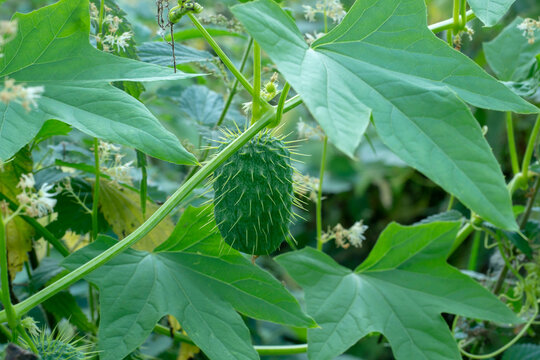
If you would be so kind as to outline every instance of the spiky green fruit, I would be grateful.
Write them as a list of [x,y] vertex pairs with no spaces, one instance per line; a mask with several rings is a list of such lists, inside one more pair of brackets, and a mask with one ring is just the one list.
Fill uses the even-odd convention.
[[215,193],[214,210],[215,219],[219,230],[226,243],[238,250],[249,254],[258,255],[269,254],[276,250],[285,239],[289,233],[288,227],[292,219],[292,208],[294,196],[293,187],[293,169],[291,165],[290,152],[282,141],[265,131],[247,143],[214,172],[213,188]]
[[82,360],[86,359],[85,354],[71,344],[56,339],[54,340],[46,340],[42,342],[38,342],[35,344],[39,355],[41,360]]

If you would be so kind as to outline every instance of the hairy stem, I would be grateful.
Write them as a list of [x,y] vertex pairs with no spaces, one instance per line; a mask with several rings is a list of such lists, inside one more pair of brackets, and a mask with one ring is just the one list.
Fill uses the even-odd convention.
[[323,178],[325,170],[326,162],[327,147],[328,137],[324,135],[323,143],[323,147],[322,151],[320,168],[319,183],[316,206],[316,216],[317,238],[317,249],[321,251],[323,247],[322,230],[322,196]]
[[[130,247],[146,235],[154,228],[183,200],[227,159],[242,147],[247,142],[270,123],[275,118],[275,109],[271,108],[263,117],[249,128],[205,165],[200,171],[187,181],[155,212],[140,226],[136,230],[113,246],[102,253],[40,291],[14,306],[15,312],[20,315],[24,314],[47,299],[64,289],[107,262]],[[0,313],[0,322],[7,320],[6,310]]]

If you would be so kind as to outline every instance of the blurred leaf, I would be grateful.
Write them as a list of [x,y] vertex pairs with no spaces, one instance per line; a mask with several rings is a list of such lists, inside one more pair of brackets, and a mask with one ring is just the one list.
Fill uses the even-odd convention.
[[[152,253],[129,249],[90,274],[86,279],[97,284],[100,289],[101,316],[98,346],[104,360],[115,360],[123,358],[142,343],[151,332],[155,324],[165,315],[173,315],[180,323],[187,333],[211,360],[259,359],[252,346],[248,330],[236,311],[256,319],[262,319],[295,326],[314,326],[313,321],[302,312],[297,302],[278,281],[222,242],[212,220],[212,206],[201,208],[187,208],[170,238]],[[102,236],[92,244],[68,257],[63,264],[68,268],[74,269],[105,250],[116,242],[112,239]]]
[[14,102],[7,104],[0,102],[0,159],[4,160],[10,157],[37,134],[46,120],[55,119],[63,121],[92,136],[133,147],[160,159],[183,164],[193,164],[196,160],[193,155],[186,151],[175,136],[166,130],[152,114],[139,102],[132,97],[110,85],[111,81],[149,81],[182,79],[195,76],[179,72],[174,73],[171,69],[107,54],[92,47],[89,42],[89,0],[61,0],[54,4],[26,14],[17,14],[13,17],[18,20],[19,30],[16,37],[2,48],[4,56],[0,59],[0,78],[8,77],[28,86],[43,86],[45,92],[37,101],[37,108],[27,111],[21,105]]
[[468,2],[475,15],[488,27],[495,25],[508,11],[511,6],[516,0],[468,0]]
[[308,47],[297,27],[278,5],[269,0],[261,0],[233,7],[233,11],[249,32],[259,43],[300,96],[336,147],[349,155],[353,155],[372,117],[382,141],[409,165],[419,170],[478,214],[503,228],[518,230],[511,209],[511,202],[500,167],[482,133],[480,127],[463,100],[475,106],[491,109],[531,113],[540,111],[519,97],[487,74],[469,58],[451,48],[439,39],[427,28],[425,3],[421,0],[379,0],[376,7],[364,2],[356,2],[340,25]]
[[502,360],[535,360],[540,359],[540,345],[534,344],[518,344],[514,345],[503,354]]
[[[101,212],[108,223],[111,224],[113,231],[118,235],[119,239],[124,238],[135,230],[150,216],[158,209],[157,205],[150,201],[147,201],[146,210],[147,218],[144,218],[140,204],[140,197],[139,193],[120,186],[108,180],[101,180],[99,202]],[[169,216],[168,216],[147,235],[132,247],[136,249],[150,251],[167,239],[174,230],[174,224]]]
[[217,122],[220,116],[224,106],[223,96],[211,90],[204,86],[194,85],[184,90],[179,100],[180,104],[180,109],[196,122],[210,127],[214,126]]
[[519,323],[520,319],[492,294],[473,280],[447,264],[446,259],[459,229],[459,222],[438,222],[429,224],[406,227],[392,223],[384,230],[368,257],[354,272],[337,264],[331,257],[312,248],[308,248],[279,256],[275,258],[304,289],[308,313],[316,320],[320,327],[308,330],[308,355],[311,360],[329,360],[342,353],[371,332],[381,333],[388,339],[397,360],[421,359],[438,360],[462,359],[455,340],[441,315],[442,312],[506,323]]

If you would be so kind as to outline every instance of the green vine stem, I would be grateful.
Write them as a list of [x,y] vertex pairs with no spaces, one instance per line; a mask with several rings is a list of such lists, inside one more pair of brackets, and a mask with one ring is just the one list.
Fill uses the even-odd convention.
[[253,96],[253,87],[240,71],[236,68],[232,62],[204,27],[198,20],[195,15],[189,12],[187,14],[195,26],[220,58],[228,69],[249,93]]
[[[455,27],[454,21],[454,17],[449,19],[445,20],[428,26],[429,30],[430,30],[434,33],[437,33],[445,30],[452,29]],[[467,22],[475,18],[476,16],[472,10],[468,10],[466,13],[466,22]]]
[[[215,129],[222,125],[225,118],[232,103],[232,101],[237,92],[237,88],[239,83],[239,79],[235,78],[224,107],[216,124],[213,129]],[[239,72],[243,72],[250,54],[251,48],[253,45],[254,40],[250,36],[250,39],[242,57]],[[204,157],[203,161],[207,158]],[[205,153],[208,154],[208,152]]]
[[460,15],[461,19],[460,26],[461,28],[465,28],[467,23],[467,0],[461,0]]
[[[302,353],[306,353],[308,348],[308,344],[299,344],[297,345],[290,345],[268,346],[254,346],[254,348],[258,353],[259,355],[268,356],[289,355]],[[188,336],[176,331],[173,334],[174,340],[190,344],[195,344]],[[153,330],[154,332],[158,334],[170,336],[171,332],[169,328],[161,325],[156,325]]]
[[514,177],[520,172],[519,164],[516,147],[515,140],[514,130],[512,116],[512,112],[506,112],[506,123],[508,142],[512,168]]
[[[227,159],[231,156],[253,137],[261,130],[274,120],[276,111],[272,108],[266,111],[259,121],[255,123],[206,164],[203,168],[187,181],[156,211],[140,226],[136,230],[113,246],[94,258],[53,283],[40,291],[14,306],[15,314],[22,315],[52,296],[79,280],[94,270],[98,268],[134,244],[147,234],[154,228],[183,200]],[[6,321],[7,317],[6,311],[0,311],[0,322]]]
[[99,202],[100,180],[100,170],[99,147],[99,142],[97,138],[94,138],[94,150],[95,172],[95,180],[93,196],[92,211],[92,235],[91,239],[92,241],[96,239],[98,235],[99,225]]
[[284,107],[284,112],[287,112],[293,109],[298,106],[303,102],[299,95],[295,95],[285,102]]
[[460,0],[453,0],[453,26],[454,24],[453,33],[456,36],[459,31],[460,26],[461,22],[460,19]]
[[280,123],[284,112],[284,108],[286,101],[286,99],[290,90],[290,83],[286,82],[281,92],[277,107],[277,109],[275,123],[276,127]]
[[252,104],[252,117],[251,124],[258,120],[259,116],[260,107],[260,103],[261,97],[260,98],[261,80],[261,49],[258,43],[254,40],[253,51],[253,81]]
[[323,179],[325,170],[328,138],[327,136],[324,136],[323,141],[323,145],[321,159],[319,180],[319,184],[317,196],[316,209],[317,245],[317,249],[321,252],[323,247],[322,230],[322,195]]
[[5,310],[7,322],[13,333],[12,341],[16,341],[16,332],[18,321],[17,314],[11,301],[9,282],[9,277],[7,253],[6,224],[4,224],[4,220],[2,214],[0,214],[0,260],[1,282],[1,290],[2,302]]

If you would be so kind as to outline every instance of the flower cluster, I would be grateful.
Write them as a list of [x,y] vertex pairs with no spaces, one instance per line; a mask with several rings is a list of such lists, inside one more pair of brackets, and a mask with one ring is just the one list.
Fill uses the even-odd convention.
[[361,247],[365,237],[364,233],[368,228],[368,226],[363,224],[363,220],[356,222],[348,229],[344,228],[341,224],[338,224],[332,229],[322,235],[322,241],[327,242],[334,239],[337,247],[341,247],[347,249],[351,245],[355,247]]
[[37,105],[36,100],[39,99],[44,91],[44,86],[27,87],[23,84],[16,84],[14,79],[6,78],[4,80],[4,86],[0,90],[0,101],[4,103],[4,104],[8,104],[13,101],[14,102],[19,103],[28,111],[30,111],[32,107],[36,107]]
[[459,51],[460,49],[461,51],[462,41],[462,36],[464,35],[468,35],[469,40],[472,41],[474,33],[474,29],[467,27],[464,28],[466,29],[459,31],[459,33],[453,37],[453,44],[455,49]]
[[[129,47],[129,42],[133,37],[134,34],[130,31],[122,32],[124,33],[119,32],[120,28],[120,24],[124,21],[120,17],[112,14],[112,9],[104,5],[104,16],[102,20],[103,32],[96,35],[96,42],[102,46],[103,51],[109,52],[118,51],[126,51],[126,47]],[[90,19],[97,25],[96,28],[99,28],[99,23],[100,19],[99,12],[95,4],[91,2],[90,5]]]
[[131,173],[133,161],[130,161],[126,163],[122,163],[124,155],[120,153],[121,148],[112,144],[106,142],[100,141],[98,148],[100,163],[100,167],[102,172],[110,176],[115,183],[122,182],[122,183],[131,184],[132,180]]
[[53,198],[57,193],[50,192],[54,186],[44,183],[37,192],[35,188],[35,181],[32,173],[24,174],[21,177],[17,187],[21,189],[21,193],[17,195],[17,199],[24,214],[31,217],[39,218],[53,212],[53,209],[56,204],[57,200]]
[[531,18],[525,18],[522,23],[520,23],[517,27],[518,29],[523,31],[523,36],[524,36],[528,39],[528,43],[530,44],[534,44],[535,40],[535,34],[537,30],[540,30],[540,17],[537,21]]
[[318,0],[314,7],[307,5],[303,5],[304,10],[306,19],[311,22],[314,22],[317,14],[322,14],[323,16],[327,16],[332,19],[334,23],[338,23],[342,21],[346,14],[342,4],[341,4],[340,0]]

